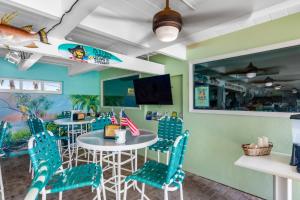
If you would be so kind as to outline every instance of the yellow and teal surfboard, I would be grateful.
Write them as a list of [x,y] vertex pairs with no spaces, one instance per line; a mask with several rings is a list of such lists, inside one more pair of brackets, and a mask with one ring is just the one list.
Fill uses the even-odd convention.
[[69,43],[65,43],[67,44],[63,44],[59,45],[58,50],[63,57],[80,62],[84,63],[97,64],[109,64],[122,62],[122,60],[110,53],[101,49],[92,47],[90,46],[75,44]]

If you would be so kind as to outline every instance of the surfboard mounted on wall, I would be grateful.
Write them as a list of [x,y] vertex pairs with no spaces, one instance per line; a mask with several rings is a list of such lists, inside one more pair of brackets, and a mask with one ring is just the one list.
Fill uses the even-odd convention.
[[98,48],[96,48],[89,46],[76,44],[66,43],[67,44],[63,44],[59,45],[58,50],[62,56],[66,58],[84,63],[97,64],[109,64],[122,62],[122,60],[110,53]]

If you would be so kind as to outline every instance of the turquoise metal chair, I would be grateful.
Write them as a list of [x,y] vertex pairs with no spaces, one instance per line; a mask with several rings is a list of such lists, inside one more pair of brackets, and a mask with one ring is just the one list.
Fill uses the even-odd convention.
[[91,130],[93,131],[100,130],[104,130],[104,127],[107,125],[112,124],[111,119],[108,117],[99,117],[95,119],[91,124]]
[[[4,156],[6,155],[3,149],[4,145],[3,147],[5,136],[5,135],[7,127],[7,123],[3,121],[1,121],[0,124],[0,135],[1,133],[0,138],[0,158],[6,157]],[[4,200],[5,200],[4,189],[2,173],[1,164],[0,162],[0,187],[1,199]]]
[[40,192],[44,189],[50,178],[50,175],[48,167],[48,163],[45,161],[41,161],[40,165],[38,167],[37,173],[33,180],[29,190],[24,199],[25,200],[34,200],[38,199],[38,196]]
[[[30,131],[33,136],[37,134],[42,132],[46,132],[47,130],[45,126],[45,124],[43,120],[34,115],[30,115],[30,116],[27,121],[27,123],[29,127]],[[60,153],[62,154],[63,149],[62,148],[62,140],[68,141],[70,139],[66,136],[63,136],[55,135],[56,141],[57,139],[57,144],[59,145]],[[31,172],[31,161],[30,163],[29,172]]]
[[183,163],[184,159],[184,155],[186,150],[187,140],[189,135],[189,131],[185,131],[185,132],[177,137],[174,143],[171,148],[171,156],[168,165],[151,160],[146,162],[143,167],[142,167],[132,174],[125,179],[124,200],[126,200],[128,185],[128,181],[136,181],[142,183],[142,189],[141,193],[142,193],[141,199],[143,200],[145,197],[149,199],[145,194],[145,185],[152,186],[152,187],[164,190],[164,200],[168,200],[168,192],[177,190],[179,187],[180,191],[180,199],[183,200],[183,192],[182,183],[184,179],[185,174],[182,168]]
[[[183,127],[183,121],[181,118],[175,117],[163,116],[165,117],[160,118],[158,122],[158,141],[154,144],[149,147],[148,148],[150,150],[156,151],[157,153],[157,160],[160,161],[160,153],[166,153],[167,159],[166,158],[166,163],[168,163],[169,157],[169,152],[175,141],[178,136],[182,133]],[[145,150],[145,162],[147,161],[147,147]]]
[[42,199],[45,200],[47,194],[52,193],[59,193],[59,199],[62,200],[62,192],[79,188],[90,186],[97,190],[97,198],[101,200],[100,193],[101,193],[100,189],[102,184],[103,196],[104,200],[106,199],[105,191],[104,186],[102,174],[102,168],[94,163],[82,165],[72,168],[62,169],[62,162],[59,153],[58,147],[56,143],[56,139],[51,132],[47,131],[39,133],[34,136],[32,136],[28,143],[28,149],[30,157],[36,177],[40,175],[39,167],[45,162],[49,173],[49,181],[47,181],[46,185],[41,191],[42,195]]

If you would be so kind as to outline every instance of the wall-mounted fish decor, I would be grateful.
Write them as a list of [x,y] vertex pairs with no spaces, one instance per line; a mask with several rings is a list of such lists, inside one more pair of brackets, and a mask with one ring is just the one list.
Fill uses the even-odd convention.
[[17,15],[16,11],[13,13],[6,14],[1,18],[0,27],[0,44],[2,44],[8,47],[11,46],[22,46],[30,48],[38,48],[38,46],[34,43],[37,41],[47,44],[48,44],[47,33],[45,32],[45,28],[44,28],[37,32],[32,32],[32,25],[28,25],[20,28],[10,25],[10,23]]

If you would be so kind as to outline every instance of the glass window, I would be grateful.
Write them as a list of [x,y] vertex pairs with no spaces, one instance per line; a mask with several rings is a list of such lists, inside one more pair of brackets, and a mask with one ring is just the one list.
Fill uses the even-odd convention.
[[61,83],[59,82],[44,82],[44,91],[53,92],[61,92]]
[[14,92],[23,93],[21,92],[28,93],[32,92],[37,93],[49,93],[62,94],[62,83],[60,82],[49,81],[29,80],[12,79],[6,78],[0,78],[0,92]]
[[1,79],[0,79],[0,90],[20,90],[20,81],[18,80]]
[[131,76],[124,77],[108,80],[104,80],[103,83],[103,106],[126,107],[139,107],[136,103],[135,98],[133,80],[139,78],[139,75],[133,75]]
[[28,80],[24,81],[26,80],[22,81],[23,90],[27,90],[28,92],[28,90],[33,91],[40,91],[41,89],[41,82],[39,81],[26,81]]
[[193,108],[200,110],[220,110],[243,111],[285,112],[300,112],[300,70],[299,65],[300,59],[299,55],[300,51],[300,46],[294,46],[285,48],[236,57],[197,64],[193,65]]

